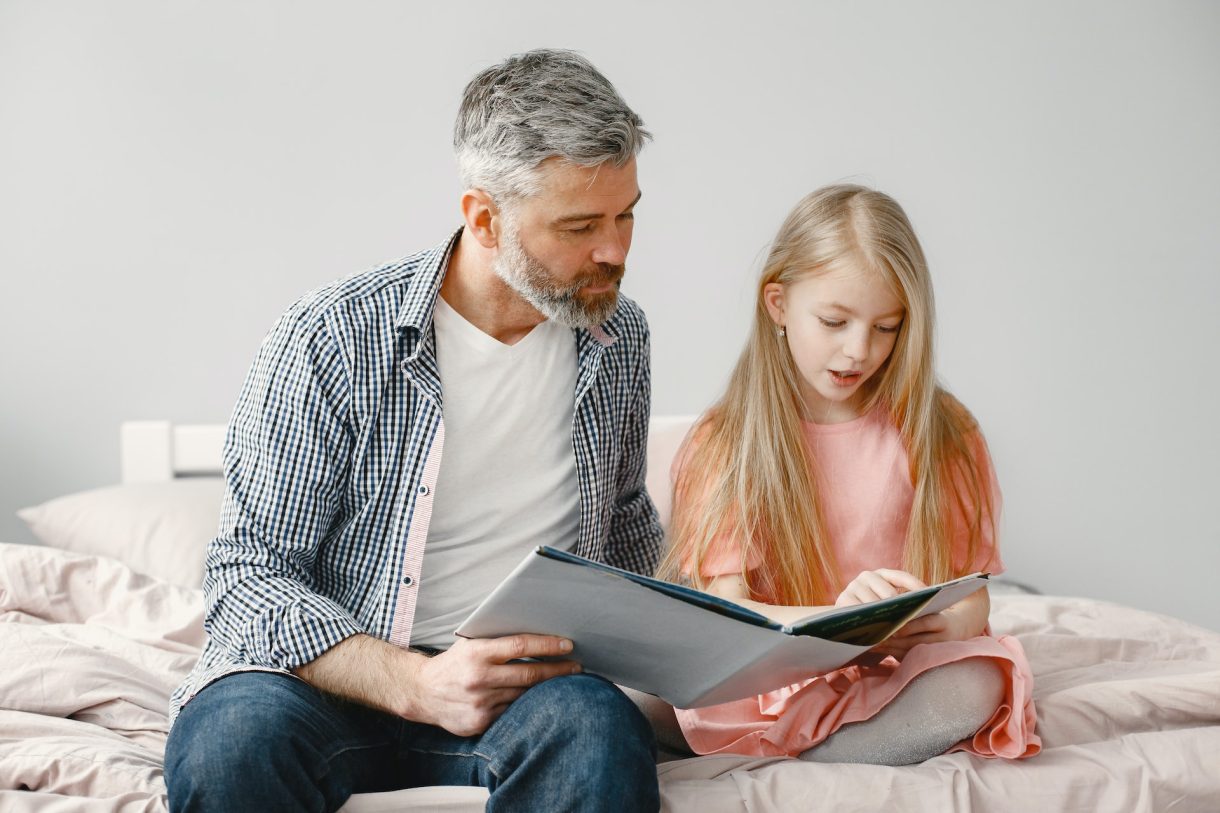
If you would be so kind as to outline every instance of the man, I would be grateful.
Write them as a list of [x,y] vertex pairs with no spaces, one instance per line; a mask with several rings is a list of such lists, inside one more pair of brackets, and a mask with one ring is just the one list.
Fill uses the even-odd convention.
[[209,640],[199,663],[171,701],[175,720],[167,746],[166,776],[172,810],[336,810],[354,792],[440,784],[484,785],[491,791],[488,810],[654,810],[659,806],[652,730],[619,689],[562,658],[572,642],[534,634],[487,640],[454,639],[455,627],[535,544],[550,544],[642,573],[655,566],[662,532],[643,483],[649,405],[648,331],[643,313],[618,293],[638,199],[635,158],[649,134],[606,79],[587,61],[571,52],[543,50],[520,55],[481,73],[466,87],[454,135],[463,184],[461,229],[439,246],[378,270],[342,280],[300,299],[268,334],[243,388],[225,442],[227,489],[219,535],[209,547],[205,585]]

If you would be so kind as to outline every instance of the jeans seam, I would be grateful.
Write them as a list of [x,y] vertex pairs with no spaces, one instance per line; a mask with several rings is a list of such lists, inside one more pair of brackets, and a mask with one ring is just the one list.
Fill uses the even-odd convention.
[[474,758],[484,761],[489,772],[495,777],[498,782],[503,782],[503,778],[498,771],[494,768],[493,759],[489,756],[476,750],[469,752],[454,752],[442,750],[420,748],[416,747],[404,746],[402,750],[407,751],[435,756]]
[[328,765],[335,759],[349,752],[353,751],[384,748],[392,744],[388,742],[376,743],[360,745],[353,745],[339,749],[325,758]]
[[471,752],[485,761],[487,769],[496,779],[498,784],[502,784],[504,780],[500,773],[495,769],[493,760],[490,756],[483,754],[476,750]]

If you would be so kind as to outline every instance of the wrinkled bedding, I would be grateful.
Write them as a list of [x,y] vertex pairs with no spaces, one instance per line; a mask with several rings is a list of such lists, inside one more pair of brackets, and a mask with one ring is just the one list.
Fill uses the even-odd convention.
[[[1094,600],[998,594],[993,599],[992,628],[1019,637],[1033,667],[1042,753],[1027,761],[1009,762],[956,753],[904,768],[806,763],[792,760],[715,756],[672,761],[658,765],[665,810],[703,813],[808,810],[1037,810],[1214,811],[1220,808],[1220,634],[1171,618]],[[0,811],[131,813],[167,810],[161,760],[167,729],[168,696],[190,668],[202,642],[202,593],[135,574],[116,561],[32,546],[0,545]],[[344,811],[481,810],[482,790],[435,788],[354,797]]]

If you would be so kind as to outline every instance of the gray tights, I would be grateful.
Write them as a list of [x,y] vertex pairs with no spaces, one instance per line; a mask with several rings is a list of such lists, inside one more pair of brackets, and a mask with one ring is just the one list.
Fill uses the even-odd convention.
[[973,734],[990,719],[1004,697],[1004,678],[1001,670],[991,659],[975,657],[943,665],[917,676],[887,705],[871,718],[843,726],[823,742],[799,755],[802,760],[827,763],[863,763],[894,766],[918,763],[940,754]]

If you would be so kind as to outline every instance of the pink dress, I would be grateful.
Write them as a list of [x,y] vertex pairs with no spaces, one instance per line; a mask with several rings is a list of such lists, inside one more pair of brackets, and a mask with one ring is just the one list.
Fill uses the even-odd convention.
[[[1040,749],[1032,697],[1033,676],[1019,641],[1009,636],[993,636],[988,632],[971,640],[918,645],[900,662],[889,656],[876,665],[846,667],[759,696],[699,709],[677,710],[678,720],[691,748],[699,754],[730,753],[764,756],[796,755],[826,739],[842,725],[868,719],[891,701],[910,681],[923,672],[954,661],[976,657],[992,658],[1006,677],[1005,699],[990,720],[972,737],[952,748],[990,757],[1020,758],[1035,755]],[[805,424],[825,520],[840,572],[835,594],[864,569],[902,568],[902,550],[913,499],[907,456],[896,427],[876,412],[841,425]],[[984,570],[994,574],[1004,570],[993,539],[986,535],[973,561],[966,564],[965,518],[954,540],[954,565],[965,572]],[[738,545],[726,535],[704,560],[702,571],[708,577],[741,571]],[[992,482],[994,509],[999,510],[999,491],[983,437],[976,434],[973,444],[978,462]]]

